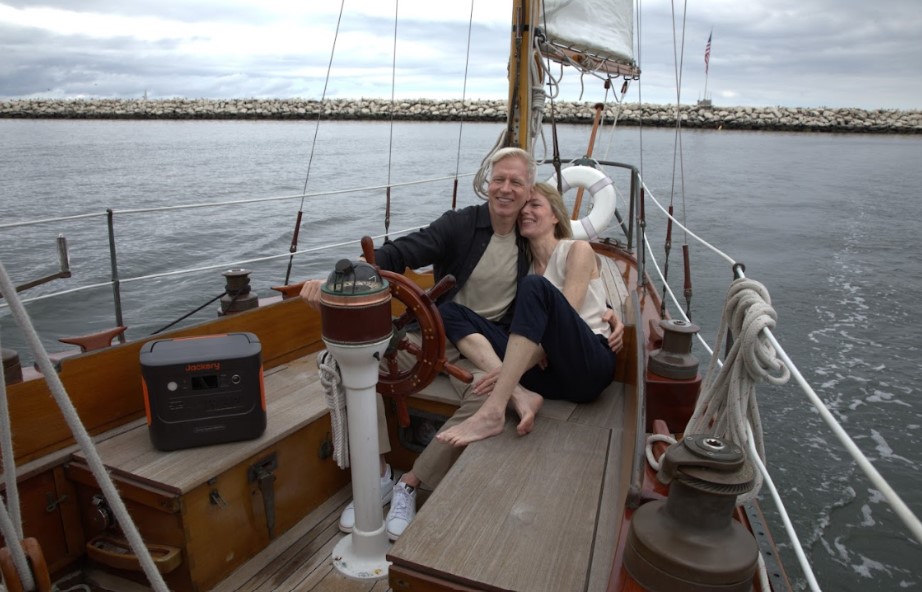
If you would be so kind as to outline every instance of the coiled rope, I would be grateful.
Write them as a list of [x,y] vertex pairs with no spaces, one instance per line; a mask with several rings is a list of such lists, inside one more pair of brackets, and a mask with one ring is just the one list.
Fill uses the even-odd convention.
[[333,457],[340,468],[344,469],[350,466],[349,461],[348,428],[346,408],[346,394],[342,382],[340,370],[337,362],[329,351],[325,350],[318,355],[317,360],[321,383],[324,388],[326,402],[330,412],[332,428],[333,446]]
[[[733,442],[745,450],[749,450],[750,433],[760,460],[764,462],[765,456],[761,421],[757,404],[755,387],[758,382],[766,382],[777,385],[785,384],[790,377],[790,371],[778,357],[775,349],[762,330],[774,328],[778,316],[771,306],[769,292],[760,282],[746,278],[739,278],[731,283],[716,340],[717,344],[724,343],[728,329],[735,340],[721,367],[719,356],[719,347],[715,347],[702,386],[702,392],[694,412],[685,429],[685,433],[709,433]],[[755,472],[755,486],[751,491],[739,497],[739,503],[750,501],[757,496],[763,482],[761,472]]]

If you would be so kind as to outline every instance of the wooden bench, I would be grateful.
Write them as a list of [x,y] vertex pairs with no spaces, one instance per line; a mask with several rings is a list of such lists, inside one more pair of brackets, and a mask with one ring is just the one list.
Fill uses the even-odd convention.
[[470,445],[422,507],[416,519],[390,551],[391,579],[407,584],[402,590],[433,589],[462,589],[466,586],[476,589],[542,591],[604,589],[618,538],[632,459],[626,442],[634,439],[630,417],[637,411],[632,389],[614,382],[596,402],[584,405],[546,400],[532,433],[523,437],[516,435],[512,420],[501,435]]
[[[257,439],[165,452],[153,448],[146,424],[142,420],[131,429],[101,440],[96,447],[145,541],[154,549],[173,548],[180,549],[185,560],[165,577],[171,590],[206,590],[263,548],[274,538],[287,530],[349,482],[349,472],[341,470],[329,456],[331,427],[314,354],[268,371],[264,379],[267,399],[267,429]],[[107,554],[114,531],[99,527],[98,516],[92,515],[93,499],[100,491],[82,452],[76,452],[66,469],[68,478],[75,482],[85,525],[98,525],[87,533],[87,555],[109,567],[139,569],[136,558],[127,553],[120,555]],[[269,474],[268,480],[258,479],[261,470]]]

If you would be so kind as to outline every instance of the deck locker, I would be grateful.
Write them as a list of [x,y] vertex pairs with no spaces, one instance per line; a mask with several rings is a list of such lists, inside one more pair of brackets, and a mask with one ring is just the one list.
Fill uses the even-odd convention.
[[[170,589],[181,592],[207,590],[266,547],[349,482],[349,472],[339,468],[329,455],[331,425],[316,372],[314,355],[267,374],[268,423],[265,432],[253,439],[166,451],[156,448],[143,421],[137,422],[134,428],[99,442],[97,449]],[[67,467],[67,477],[75,483],[82,524],[86,536],[87,556],[103,569],[144,583],[147,579],[100,498],[100,490],[83,455],[77,454]]]

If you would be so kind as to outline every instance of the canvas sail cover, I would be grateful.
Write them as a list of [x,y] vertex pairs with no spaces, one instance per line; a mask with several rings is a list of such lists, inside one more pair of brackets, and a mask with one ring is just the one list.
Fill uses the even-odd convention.
[[550,39],[555,43],[629,65],[634,65],[633,46],[633,0],[544,0],[544,16],[546,16],[546,31]]

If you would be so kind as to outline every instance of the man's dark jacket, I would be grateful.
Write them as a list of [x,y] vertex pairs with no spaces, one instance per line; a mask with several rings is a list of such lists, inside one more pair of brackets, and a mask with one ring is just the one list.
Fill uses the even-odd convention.
[[[449,274],[455,277],[456,285],[439,299],[439,303],[451,300],[470,277],[474,269],[486,250],[493,233],[488,203],[447,211],[427,227],[387,242],[375,251],[375,263],[384,270],[402,273],[405,268],[416,269],[432,265],[435,282]],[[527,242],[516,231],[516,240],[518,248],[517,281],[528,273]],[[500,323],[507,324],[511,320],[512,306]]]

